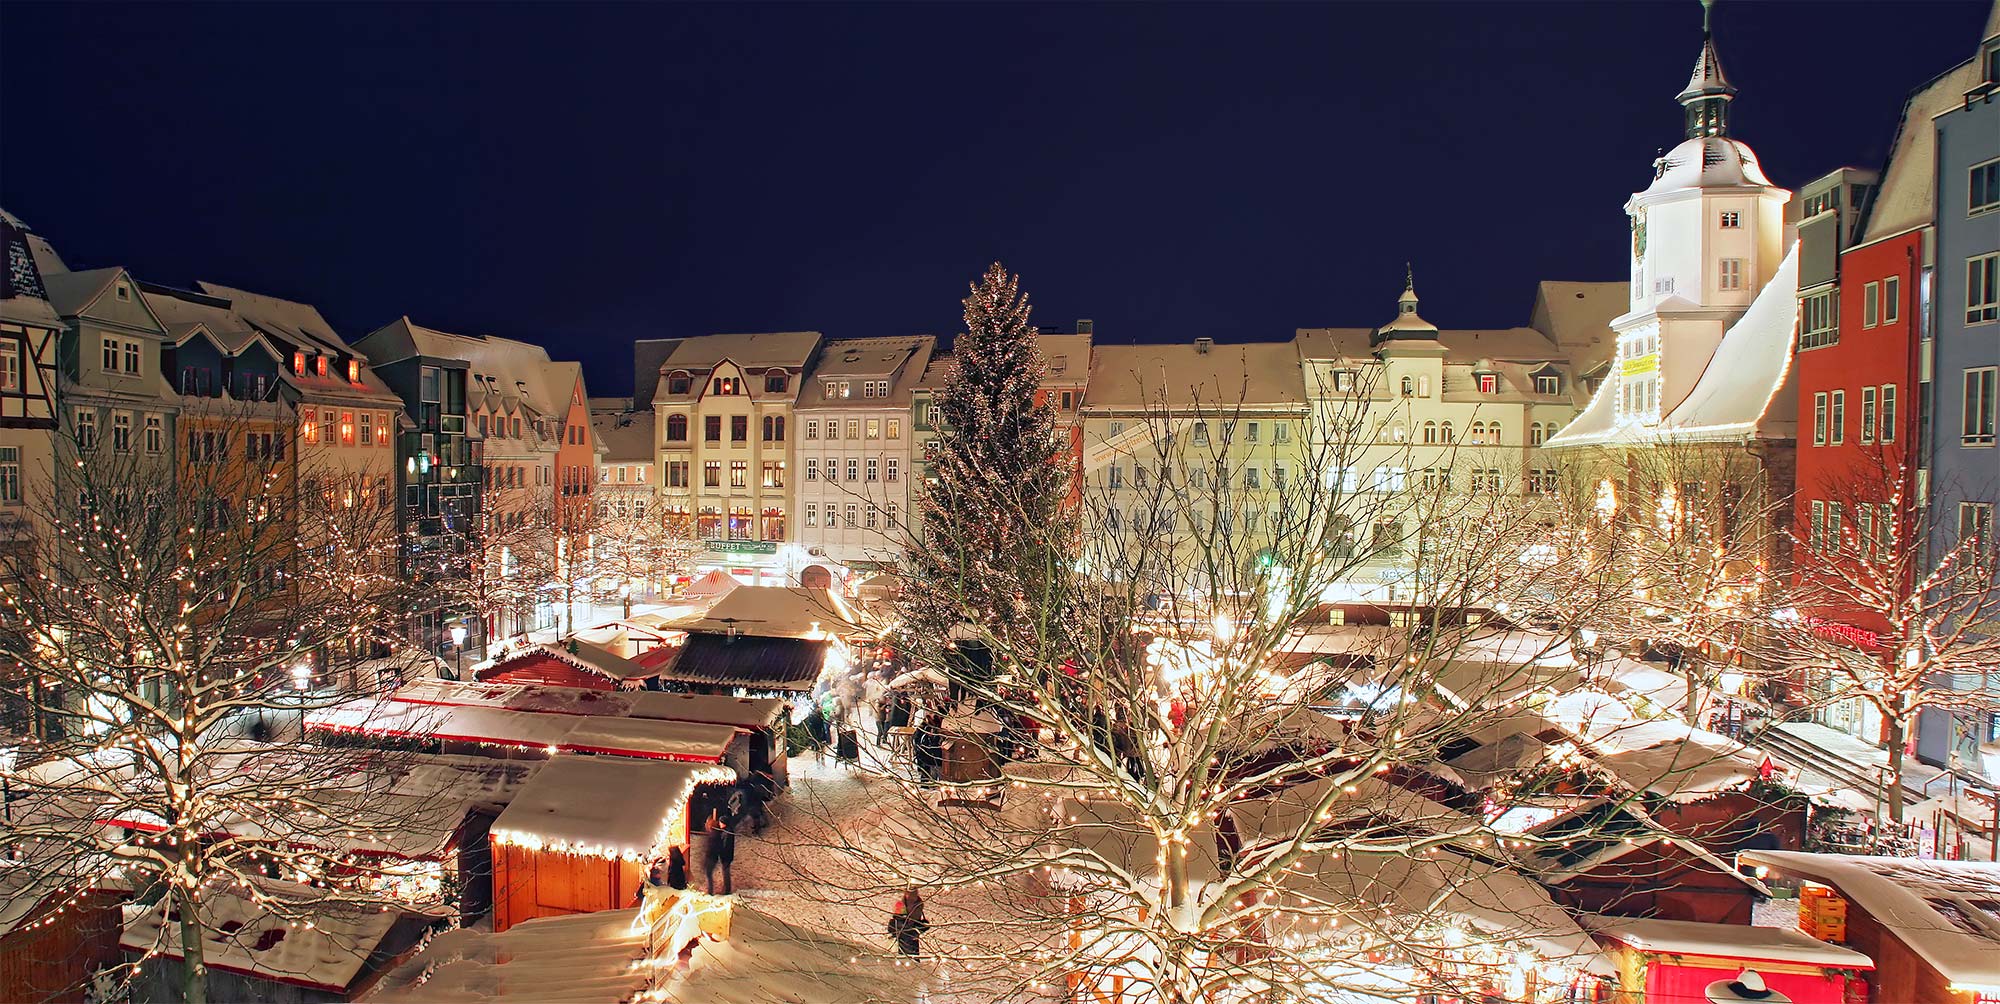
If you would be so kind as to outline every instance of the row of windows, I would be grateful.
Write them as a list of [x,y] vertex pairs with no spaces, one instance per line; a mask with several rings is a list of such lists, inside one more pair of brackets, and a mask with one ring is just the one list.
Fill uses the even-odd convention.
[[[902,419],[893,417],[885,419],[876,418],[862,419],[850,418],[845,420],[845,439],[900,439],[902,432]],[[842,421],[838,419],[826,419],[823,424],[820,419],[806,419],[804,423],[804,439],[809,440],[841,440]]]
[[[900,481],[900,459],[893,457],[886,458],[868,457],[865,461],[865,481],[873,483],[881,479],[894,484]],[[844,459],[845,481],[850,482],[861,480],[860,473],[864,468],[860,459],[850,457]],[[821,461],[817,458],[807,458],[804,462],[804,481],[817,482],[821,480]],[[838,476],[842,468],[843,460],[836,458],[826,458],[824,469],[824,480],[830,482],[841,480]]]
[[[786,465],[784,461],[764,461],[761,465],[760,487],[769,489],[786,487],[785,473]],[[746,460],[728,461],[728,487],[735,489],[749,489],[750,467]],[[703,463],[703,486],[709,488],[722,488],[724,461],[708,460]],[[683,487],[688,467],[685,461],[669,462],[669,487]]]
[[392,444],[394,431],[393,416],[387,413],[301,407],[299,414],[301,436],[306,444],[387,447]]
[[[75,442],[80,450],[94,450],[99,444],[98,412],[91,408],[78,408],[73,413],[74,420],[73,431]],[[134,413],[114,410],[111,414],[111,448],[116,452],[129,452],[133,450]],[[153,454],[163,453],[166,445],[164,416],[156,414],[145,414],[143,420],[141,445],[146,453]]]
[[[780,443],[786,441],[786,416],[768,415],[762,418],[762,441],[766,443]],[[689,434],[689,416],[677,414],[667,416],[666,441],[670,443],[687,442]],[[729,441],[735,444],[744,444],[749,441],[750,415],[729,416]],[[722,442],[724,416],[704,416],[704,441],[708,443]]]
[[[1192,443],[1197,446],[1208,446],[1211,442],[1209,424],[1204,421],[1196,421],[1191,426]],[[1259,443],[1262,439],[1262,421],[1247,421],[1242,423],[1245,443]],[[1286,443],[1290,441],[1290,424],[1283,422],[1272,422],[1271,427],[1271,442],[1276,443]],[[1224,444],[1234,443],[1238,423],[1234,421],[1221,423],[1221,437]],[[1109,423],[1108,435],[1115,436],[1122,434],[1124,430],[1123,422]]]
[[606,465],[599,468],[599,481],[606,484],[611,483],[612,475],[615,469],[617,484],[646,484],[647,467],[642,464],[632,465]]
[[[1897,384],[1862,387],[1859,441],[1865,444],[1895,442],[1897,414]],[[1815,446],[1844,446],[1846,435],[1847,393],[1844,389],[1814,393],[1813,442]]]
[[[322,354],[315,354],[309,367],[307,352],[295,350],[291,365],[296,376],[307,376],[309,368],[314,376],[325,377],[329,375],[329,358]],[[362,384],[359,359],[348,359],[345,366],[345,377],[348,383],[358,386]]]
[[[744,378],[737,376],[718,377],[711,379],[710,393],[719,396],[741,396],[748,392]],[[684,372],[678,372],[667,375],[667,393],[671,395],[686,395],[692,392],[693,378],[691,374]],[[764,388],[766,393],[785,393],[789,388],[789,374],[781,370],[772,370],[765,374]]]
[[[809,528],[817,527],[855,529],[859,517],[861,528],[873,530],[885,526],[892,528],[900,525],[898,503],[888,503],[885,509],[870,503],[847,502],[843,507],[838,503],[827,503],[823,509],[824,516],[822,521],[822,507],[817,503],[809,502],[804,504],[804,525]],[[844,523],[840,520],[844,512]]]
[[[1245,466],[1236,470],[1244,489],[1260,490],[1265,487],[1261,469],[1254,466]],[[1207,488],[1209,468],[1205,466],[1188,466],[1184,472],[1184,479],[1190,487]],[[1125,466],[1115,463],[1106,467],[1106,485],[1115,490],[1126,487]],[[1227,490],[1233,480],[1228,461],[1218,461],[1212,466],[1216,487]],[[1144,489],[1148,487],[1149,479],[1153,474],[1146,466],[1136,463],[1131,467],[1133,488]],[[1288,485],[1288,470],[1283,466],[1274,464],[1271,470],[1270,487],[1281,491]]]
[[[824,396],[829,399],[846,399],[852,397],[853,382],[848,380],[829,380],[824,382]],[[890,380],[870,380],[860,381],[863,398],[870,399],[887,398],[890,393]]]
[[1872,328],[1880,324],[1893,324],[1899,322],[1901,305],[1900,286],[1900,276],[1889,276],[1878,282],[1869,282],[1864,285],[1863,298],[1863,328]]
[[717,506],[703,506],[691,517],[686,507],[664,507],[663,516],[669,525],[692,526],[700,540],[757,540],[780,542],[785,540],[785,510],[780,507],[766,507],[760,510],[747,506],[730,506],[726,514]]

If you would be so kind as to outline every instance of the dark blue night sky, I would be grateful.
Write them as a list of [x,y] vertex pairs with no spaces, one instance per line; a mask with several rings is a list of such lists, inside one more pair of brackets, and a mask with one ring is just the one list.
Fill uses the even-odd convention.
[[[124,263],[154,282],[209,280],[313,301],[352,339],[402,313],[432,327],[524,338],[585,362],[596,394],[630,393],[630,340],[718,331],[816,329],[838,337],[953,331],[964,286],[994,257],[1021,272],[1046,327],[1090,316],[1104,341],[1284,339],[1299,325],[1375,325],[1391,315],[1406,259],[1414,262],[1426,318],[1447,327],[1524,324],[1537,279],[1622,279],[1625,196],[1648,181],[1650,159],[1682,136],[1675,104],[1701,41],[1699,6],[1680,3],[1157,5],[445,5],[0,5],[0,203],[49,236],[74,267]],[[1720,54],[1740,94],[1733,129],[1788,188],[1842,164],[1879,167],[1907,92],[1973,54],[1986,3],[1724,3],[1715,11]]]

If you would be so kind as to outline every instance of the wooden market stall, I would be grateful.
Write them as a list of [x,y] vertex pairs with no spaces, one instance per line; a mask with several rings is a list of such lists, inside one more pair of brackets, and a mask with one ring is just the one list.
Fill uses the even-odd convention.
[[688,847],[690,818],[703,786],[733,783],[734,772],[721,766],[606,757],[556,755],[520,791],[492,827],[495,932],[529,919],[617,909],[632,905],[653,861],[664,859],[672,846]]
[[1986,1004],[2000,999],[2000,864],[1748,849],[1737,860],[1774,878],[1800,882],[1801,929],[1823,941],[1844,944],[1869,956],[1875,964],[1869,978],[1872,1001],[1948,1004]]
[[1618,969],[1618,1004],[1708,1004],[1710,987],[1735,980],[1746,970],[1755,972],[1763,984],[1795,1004],[1846,1004],[1851,990],[1862,990],[1863,973],[1875,967],[1867,955],[1816,940],[1794,929],[1588,915],[1580,922],[1595,938]]
[[309,733],[356,738],[369,741],[435,743],[445,752],[508,758],[543,758],[564,752],[714,764],[730,759],[732,745],[744,749],[736,759],[748,764],[747,743],[733,726],[647,719],[527,712],[477,706],[417,704],[391,698],[380,700],[364,698],[307,713],[306,728]]

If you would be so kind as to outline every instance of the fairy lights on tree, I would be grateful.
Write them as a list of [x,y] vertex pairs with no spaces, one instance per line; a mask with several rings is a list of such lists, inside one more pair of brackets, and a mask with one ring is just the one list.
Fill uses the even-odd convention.
[[250,433],[290,429],[286,416],[265,414],[270,405],[189,404],[176,420],[208,437],[203,462],[58,441],[54,497],[33,499],[41,532],[27,548],[1,552],[0,665],[25,684],[34,737],[10,771],[10,825],[0,829],[0,850],[14,867],[54,876],[79,896],[112,882],[126,884],[143,903],[164,899],[180,919],[176,952],[185,958],[183,999],[206,1001],[205,944],[223,934],[204,921],[206,900],[224,894],[247,896],[278,919],[307,926],[325,899],[387,905],[359,889],[382,862],[354,851],[375,837],[422,825],[421,811],[406,799],[387,809],[373,796],[400,753],[313,746],[299,736],[304,714],[349,698],[364,681],[355,670],[382,645],[397,597],[395,520],[367,472],[335,469],[297,451],[249,450]]

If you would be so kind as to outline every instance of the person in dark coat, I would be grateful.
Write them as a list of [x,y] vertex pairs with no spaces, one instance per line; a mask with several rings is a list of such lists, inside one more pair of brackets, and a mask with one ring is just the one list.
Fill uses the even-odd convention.
[[836,759],[842,763],[852,765],[858,762],[859,754],[859,745],[857,731],[849,727],[844,727],[839,731],[836,746]]
[[937,782],[943,763],[943,735],[936,725],[936,716],[926,714],[916,729],[913,744],[913,760],[920,784],[927,787]]
[[928,928],[928,922],[924,915],[921,897],[916,898],[912,910],[912,890],[894,902],[886,930],[894,939],[901,954],[914,957],[920,953],[920,939]]
[[735,851],[735,834],[729,830],[718,810],[712,810],[703,827],[706,839],[705,876],[709,894],[718,894],[715,883],[715,871],[719,866],[723,875],[723,888],[719,894],[729,894],[733,892],[733,879],[731,872]]
[[665,883],[668,887],[678,890],[686,890],[688,882],[686,853],[679,845],[671,847],[665,874]]

